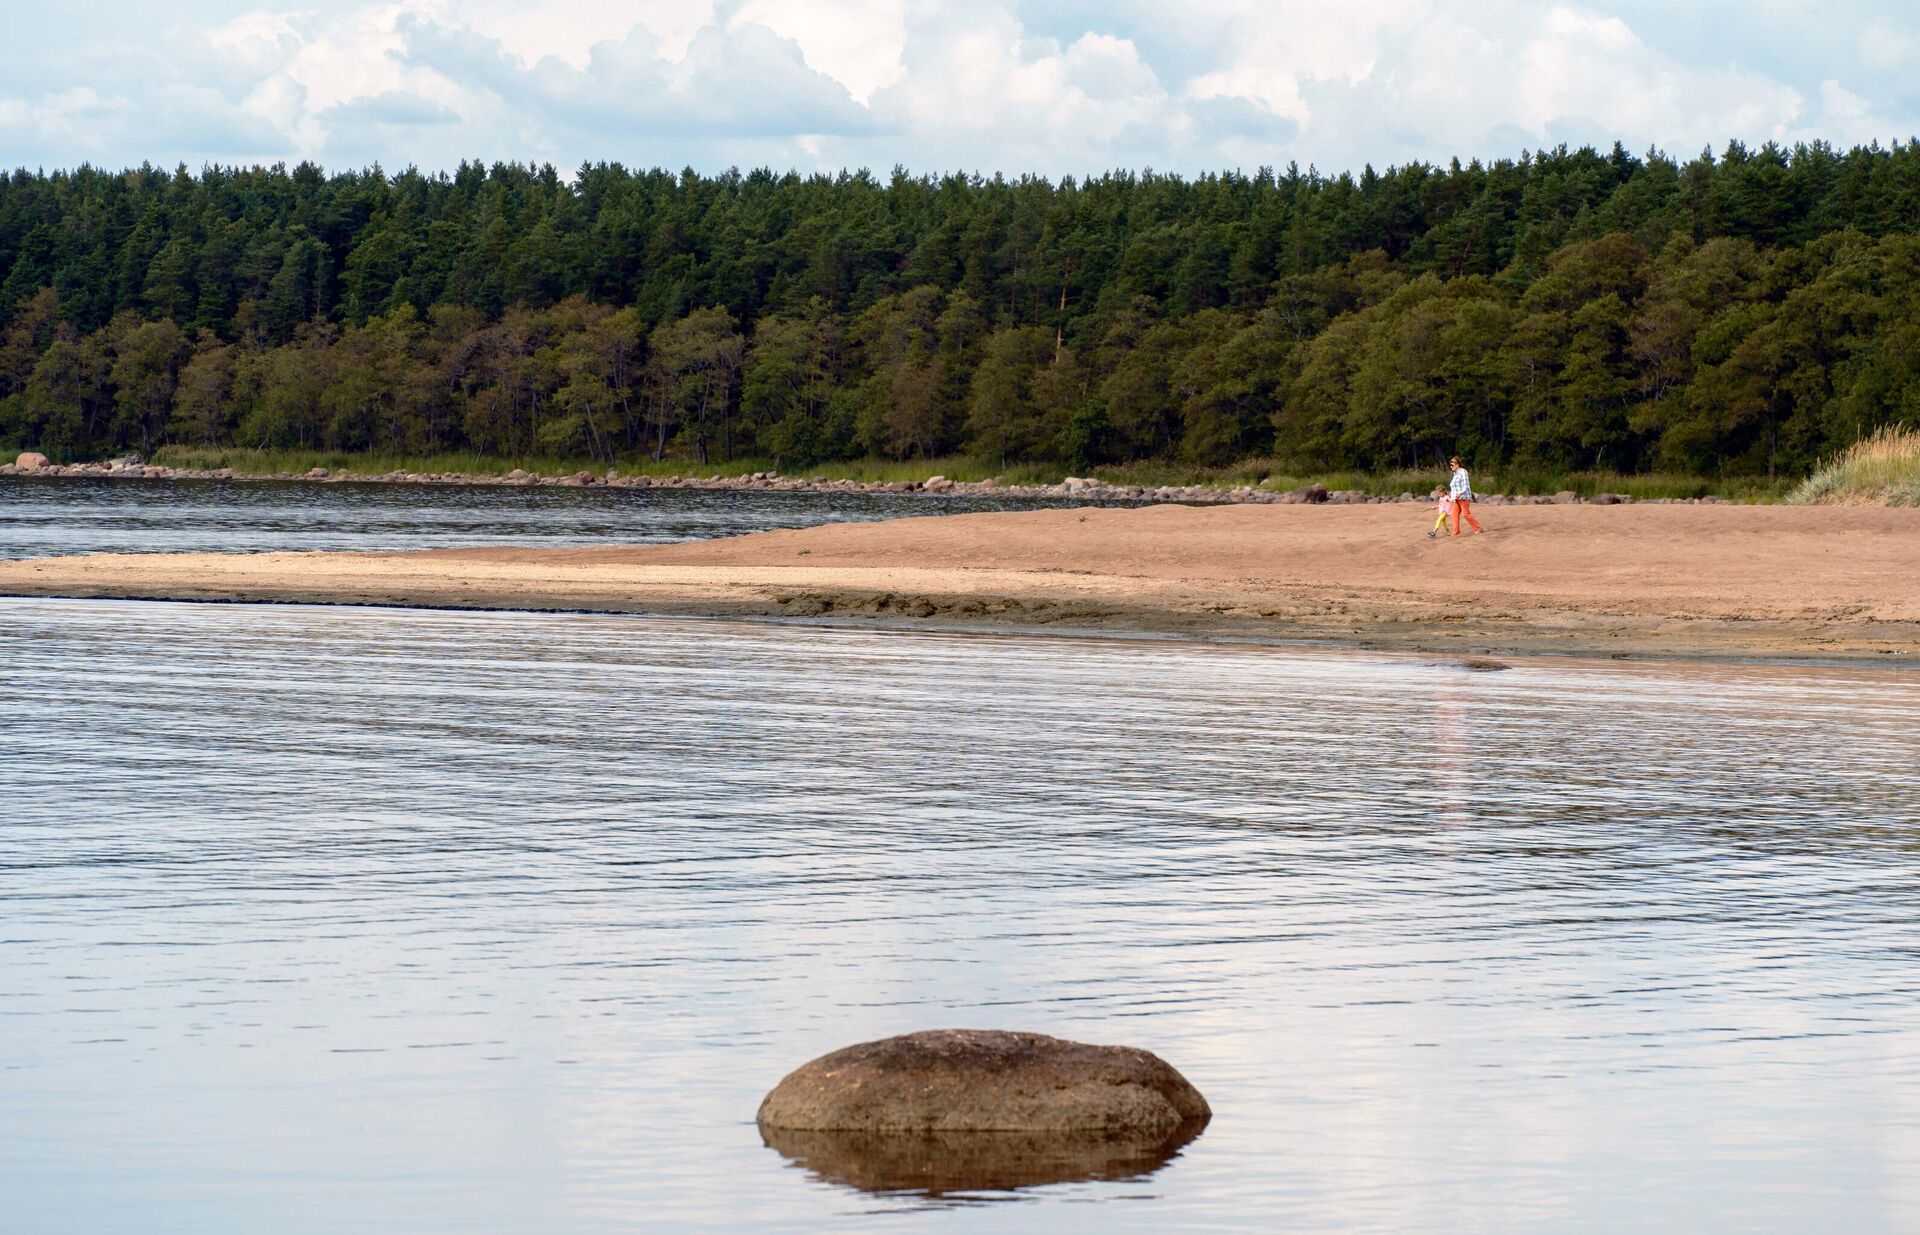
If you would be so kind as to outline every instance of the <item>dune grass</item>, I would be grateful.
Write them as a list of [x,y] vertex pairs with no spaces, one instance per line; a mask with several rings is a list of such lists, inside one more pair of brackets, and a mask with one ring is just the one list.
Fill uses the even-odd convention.
[[1788,495],[1787,502],[1798,505],[1818,504],[1920,506],[1920,429],[1888,425],[1868,436],[1820,467]]
[[[1780,501],[1789,484],[1760,477],[1715,478],[1673,473],[1626,475],[1610,472],[1557,473],[1514,467],[1474,468],[1472,475],[1475,491],[1483,494],[1542,495],[1571,492],[1586,498],[1601,493],[1621,494],[1636,499],[1718,497],[1735,501],[1761,503]],[[1116,484],[1233,486],[1254,485],[1280,491],[1318,483],[1332,490],[1360,490],[1372,496],[1425,495],[1449,479],[1444,469],[1413,469],[1374,473],[1347,471],[1306,471],[1293,469],[1280,460],[1253,458],[1220,468],[1187,468],[1154,463],[1098,468],[1093,475]]]

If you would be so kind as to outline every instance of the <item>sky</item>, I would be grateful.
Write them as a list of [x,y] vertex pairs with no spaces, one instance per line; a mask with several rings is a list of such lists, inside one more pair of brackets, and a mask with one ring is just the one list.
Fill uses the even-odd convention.
[[731,167],[1089,174],[1119,167],[1179,172],[1313,165],[1330,172],[1424,161],[1501,157],[1562,143],[1664,150],[1682,158],[1730,140],[1891,144],[1920,132],[1920,9],[1908,0],[1595,0],[1591,3],[1461,0],[329,0],[277,7],[235,0],[8,0],[0,17],[0,166],[33,168],[315,161],[327,167],[451,169],[463,159],[550,162],[567,172],[589,161],[716,171]]

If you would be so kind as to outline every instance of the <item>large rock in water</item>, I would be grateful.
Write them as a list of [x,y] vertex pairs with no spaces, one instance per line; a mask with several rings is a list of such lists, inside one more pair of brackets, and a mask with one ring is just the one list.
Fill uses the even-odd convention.
[[946,1192],[997,1191],[1054,1183],[1141,1178],[1169,1162],[1203,1129],[1211,1114],[1206,1101],[1177,1071],[1149,1052],[1122,1046],[1092,1046],[1029,1033],[939,1029],[852,1046],[811,1061],[788,1076],[763,1100],[757,1120],[765,1143],[822,1179],[865,1190]]
[[50,462],[47,456],[38,452],[29,451],[19,454],[14,465],[22,471],[37,471],[48,467]]
[[1074,1134],[1157,1141],[1211,1118],[1204,1097],[1171,1066],[1149,1052],[1130,1047],[1086,1045],[1031,1033],[978,1030],[932,1030],[847,1047],[814,1060],[789,1074],[766,1097],[757,1113],[761,1128],[858,1132],[1001,1132]]

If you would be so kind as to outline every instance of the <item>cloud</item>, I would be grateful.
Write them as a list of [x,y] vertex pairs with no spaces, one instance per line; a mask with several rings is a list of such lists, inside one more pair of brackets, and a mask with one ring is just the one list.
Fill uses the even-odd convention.
[[730,18],[730,25],[756,24],[796,43],[808,65],[841,83],[854,100],[865,106],[877,90],[896,84],[905,75],[908,0],[745,0]]
[[1343,0],[939,0],[317,0],[235,13],[231,0],[183,0],[174,6],[107,4],[125,19],[80,23],[23,18],[32,53],[0,68],[0,151],[10,160],[55,165],[317,157],[334,164],[449,166],[462,158],[542,158],[567,166],[598,159],[717,169],[731,165],[908,167],[1059,174],[1121,166],[1183,171],[1313,162],[1326,170],[1451,157],[1498,157],[1559,142],[1658,146],[1681,153],[1728,141],[1893,140],[1920,127],[1920,94],[1905,72],[1920,26],[1893,0],[1837,0],[1826,8],[1713,0],[1678,8],[1645,0]]
[[[0,146],[15,164],[50,168],[75,166],[85,161],[104,166],[220,162],[259,161],[277,157],[284,146],[283,134],[254,114],[237,106],[216,91],[176,82],[159,84],[146,98],[101,93],[89,85],[74,86],[29,99],[0,97]],[[136,158],[123,153],[134,150],[148,151]]]
[[318,114],[328,124],[370,124],[412,126],[457,123],[461,117],[450,108],[402,91],[388,90],[375,95],[363,96],[330,106]]
[[843,85],[808,66],[796,45],[760,25],[708,26],[695,34],[678,60],[668,60],[656,35],[637,27],[623,39],[595,44],[579,69],[552,55],[525,66],[502,44],[474,31],[413,17],[401,24],[406,62],[436,70],[443,78],[485,92],[519,112],[544,118],[562,135],[585,141],[604,133],[690,137],[781,137],[804,133],[861,133],[872,127],[870,114],[853,100]]

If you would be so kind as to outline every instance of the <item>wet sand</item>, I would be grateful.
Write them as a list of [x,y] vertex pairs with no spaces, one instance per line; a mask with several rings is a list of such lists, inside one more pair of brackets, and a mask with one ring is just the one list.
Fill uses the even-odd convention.
[[107,555],[0,562],[0,595],[297,602],[788,617],[994,629],[1039,627],[1267,639],[1432,652],[1899,661],[1920,655],[1920,509],[1723,506],[1518,506],[1478,510],[1489,534],[1429,541],[1422,509],[1405,505],[1168,507],[978,514],[837,525],[672,545],[547,549],[456,549],[384,554],[338,553]]

